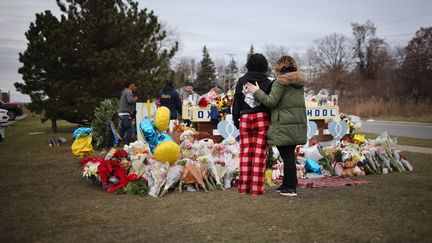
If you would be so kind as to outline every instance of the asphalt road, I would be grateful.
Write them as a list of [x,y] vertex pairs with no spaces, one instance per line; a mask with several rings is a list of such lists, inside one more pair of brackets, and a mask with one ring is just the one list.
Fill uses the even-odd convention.
[[383,132],[387,131],[390,135],[397,136],[409,137],[427,139],[432,139],[432,123],[403,122],[385,121],[362,121],[361,131],[369,133],[373,133],[380,134]]
[[0,123],[0,127],[6,127],[13,124],[18,121],[21,120],[23,120],[26,116],[27,118],[27,114],[24,114],[24,115],[16,117],[16,120],[12,121],[9,121],[4,123]]

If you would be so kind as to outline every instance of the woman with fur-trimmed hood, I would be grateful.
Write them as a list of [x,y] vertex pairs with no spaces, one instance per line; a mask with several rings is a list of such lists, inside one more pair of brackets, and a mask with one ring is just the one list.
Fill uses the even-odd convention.
[[283,56],[277,62],[274,69],[277,74],[277,78],[273,82],[270,94],[268,95],[257,86],[250,83],[246,84],[248,91],[252,92],[257,100],[272,110],[268,134],[268,145],[276,145],[284,162],[284,176],[282,184],[276,189],[282,196],[297,196],[296,189],[297,185],[297,181],[295,159],[295,149],[297,145],[304,145],[307,141],[306,132],[307,134],[307,121],[304,94],[304,74],[298,71],[297,65],[294,59],[289,56]]

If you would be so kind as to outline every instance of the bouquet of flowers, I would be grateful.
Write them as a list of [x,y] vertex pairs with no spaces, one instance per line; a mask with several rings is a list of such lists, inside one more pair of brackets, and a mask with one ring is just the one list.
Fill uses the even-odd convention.
[[406,159],[402,163],[401,157],[399,152],[396,152],[396,147],[397,141],[389,136],[387,132],[384,132],[374,140],[371,140],[370,143],[378,147],[376,151],[377,156],[382,162],[386,168],[387,168],[391,171],[394,169],[400,172],[406,171],[406,170],[410,171],[413,169],[411,165]]
[[336,176],[337,175],[334,169],[333,164],[332,152],[332,148],[324,148],[320,146],[318,146],[319,153],[320,153],[322,157],[318,162],[328,171],[329,171],[332,176]]
[[167,175],[169,167],[169,164],[160,162],[153,159],[150,159],[150,164],[147,168],[146,174],[148,181],[149,193],[147,194],[153,197],[157,197],[163,184],[165,184],[167,180]]
[[213,159],[207,156],[201,156],[196,159],[202,163],[203,164],[209,173],[211,177],[210,178],[209,177],[210,181],[214,180],[215,186],[220,189],[225,190],[220,180],[220,177],[217,170],[216,165]]
[[179,190],[180,194],[182,192],[183,184],[187,184],[196,185],[197,189],[200,187],[206,190],[203,173],[204,168],[201,164],[196,161],[191,160],[187,160],[184,167],[182,176],[181,180],[179,184]]
[[167,173],[167,179],[163,189],[160,196],[164,196],[168,191],[171,188],[181,180],[184,167],[180,165],[176,164],[175,164],[171,166],[170,166]]
[[99,185],[97,186],[102,186],[100,178],[98,172],[98,168],[100,164],[100,162],[96,159],[92,160],[88,160],[84,163],[81,164],[82,170],[82,174],[85,179],[92,184]]

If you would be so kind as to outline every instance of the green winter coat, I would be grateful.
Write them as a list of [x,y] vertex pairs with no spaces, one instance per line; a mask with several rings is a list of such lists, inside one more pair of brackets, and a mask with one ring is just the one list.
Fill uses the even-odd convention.
[[270,94],[268,95],[261,90],[257,90],[253,96],[270,109],[271,109],[271,118],[268,135],[268,144],[280,146],[287,145],[304,145],[307,141],[307,121],[304,94],[304,75],[300,72],[290,72],[278,76],[278,78],[273,82]]

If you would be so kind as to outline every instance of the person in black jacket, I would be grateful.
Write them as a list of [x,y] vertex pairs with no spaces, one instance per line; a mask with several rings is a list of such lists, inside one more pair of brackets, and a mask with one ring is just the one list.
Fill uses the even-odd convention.
[[159,100],[160,104],[160,106],[164,106],[168,108],[170,111],[170,120],[174,120],[177,119],[178,114],[181,114],[182,110],[181,102],[180,97],[178,93],[174,88],[173,85],[173,81],[169,80],[168,80],[165,87],[160,90],[157,95],[157,99]]
[[235,126],[240,130],[240,164],[239,169],[240,173],[238,191],[242,194],[250,193],[253,195],[259,195],[264,193],[264,181],[265,161],[267,157],[267,135],[269,123],[269,119],[268,110],[265,106],[255,99],[252,93],[247,91],[245,84],[249,82],[257,83],[262,90],[268,94],[271,88],[271,83],[266,74],[268,67],[268,63],[265,57],[261,54],[256,53],[250,56],[246,64],[248,72],[238,80],[235,91],[233,109],[233,119]]

